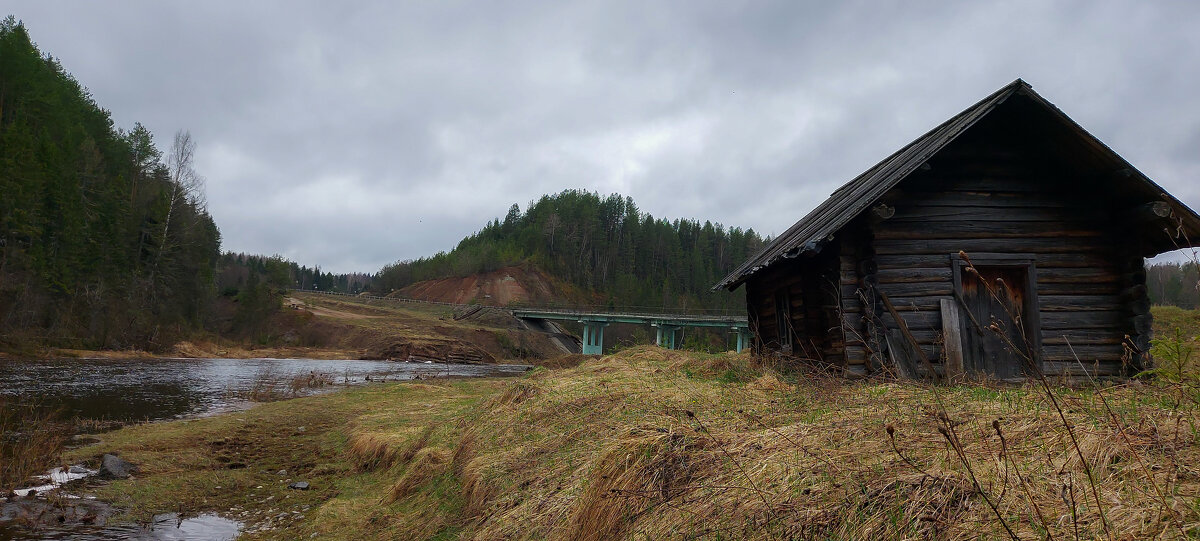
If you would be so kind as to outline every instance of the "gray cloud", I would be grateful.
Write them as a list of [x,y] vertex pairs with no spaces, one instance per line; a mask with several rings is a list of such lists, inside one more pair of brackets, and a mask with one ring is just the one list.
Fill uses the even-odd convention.
[[1191,26],[1200,13],[1195,3],[1014,1],[1001,3],[811,2],[378,3],[346,7],[314,2],[56,3],[18,0],[7,9],[25,22],[43,50],[58,57],[124,128],[143,121],[165,147],[176,129],[189,129],[199,143],[198,164],[207,179],[210,205],[229,250],[280,254],[334,271],[374,271],[385,263],[442,251],[508,208],[569,187],[627,194],[655,217],[694,217],[778,234],[844,182],[925,131],[1019,76],[1183,201],[1200,208],[1200,108],[1190,94],[1200,80],[1200,37]]

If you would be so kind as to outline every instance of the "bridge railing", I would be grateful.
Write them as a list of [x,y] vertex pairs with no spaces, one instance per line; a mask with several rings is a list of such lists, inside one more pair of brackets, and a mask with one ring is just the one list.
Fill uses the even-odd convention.
[[653,311],[565,309],[524,308],[515,307],[508,310],[515,315],[533,317],[540,315],[549,315],[579,317],[585,319],[599,317],[628,318],[652,320],[680,320],[700,322],[710,322],[736,324],[746,322],[746,317],[745,313],[729,314],[721,314],[707,313],[703,314],[679,312],[667,312]]

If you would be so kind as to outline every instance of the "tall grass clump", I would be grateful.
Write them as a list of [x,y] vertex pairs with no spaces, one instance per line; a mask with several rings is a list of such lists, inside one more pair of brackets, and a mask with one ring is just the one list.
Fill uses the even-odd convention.
[[259,369],[248,388],[234,394],[244,399],[254,402],[268,402],[289,399],[305,395],[308,391],[334,385],[336,380],[333,373],[312,371],[293,374],[289,375],[277,372],[273,367],[267,366]]
[[60,460],[62,450],[70,435],[71,431],[67,423],[62,422],[54,411],[35,403],[26,402],[19,398],[0,397],[0,489],[13,488],[36,474],[42,473]]

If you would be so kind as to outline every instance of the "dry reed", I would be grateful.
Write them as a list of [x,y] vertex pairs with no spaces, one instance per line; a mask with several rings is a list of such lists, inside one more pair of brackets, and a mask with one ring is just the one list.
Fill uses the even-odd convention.
[[463,528],[461,536],[476,539],[722,538],[727,539],[893,538],[956,539],[995,538],[1064,539],[1107,537],[1106,528],[1116,538],[1180,537],[1200,535],[1200,471],[1200,435],[1194,422],[1200,400],[1179,399],[1180,388],[1168,382],[1075,388],[1050,386],[1051,398],[1041,384],[948,386],[917,382],[803,379],[766,370],[747,356],[705,356],[641,346],[566,370],[542,372],[508,385],[458,417],[455,450],[442,462],[426,463],[422,449],[388,492],[391,499],[413,498],[444,471],[458,483],[460,502],[451,521]]
[[0,397],[0,489],[13,488],[36,474],[42,473],[59,461],[63,448],[71,433],[69,424],[61,421],[54,410],[35,403],[22,401],[17,398]]

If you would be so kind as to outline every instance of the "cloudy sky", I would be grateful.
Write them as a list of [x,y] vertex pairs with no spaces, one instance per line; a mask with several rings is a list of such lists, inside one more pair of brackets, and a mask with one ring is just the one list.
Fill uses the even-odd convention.
[[4,8],[24,22],[43,51],[55,55],[123,128],[142,121],[165,149],[177,129],[189,130],[198,143],[197,162],[226,250],[280,255],[330,271],[375,271],[385,263],[444,251],[510,206],[571,187],[627,195],[656,217],[705,219],[779,234],[843,182],[954,114],[1018,76],[1184,202],[1200,209],[1200,35],[1198,2],[741,2],[380,2],[376,3],[288,2],[60,2],[9,0]]

